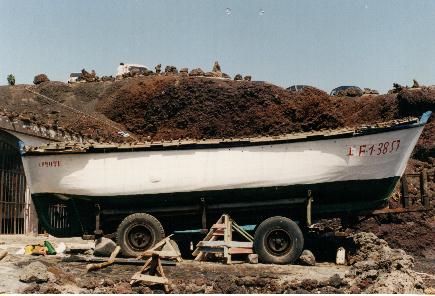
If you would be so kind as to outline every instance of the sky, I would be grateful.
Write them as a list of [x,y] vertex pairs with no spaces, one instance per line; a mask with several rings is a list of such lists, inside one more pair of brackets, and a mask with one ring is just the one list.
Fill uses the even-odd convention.
[[35,74],[44,73],[52,80],[67,81],[69,73],[94,69],[98,75],[114,75],[120,62],[142,64],[152,69],[158,64],[192,68],[199,67],[209,72],[215,60],[219,61],[222,71],[232,76],[238,73],[252,76],[253,80],[267,81],[285,87],[295,84],[308,84],[327,91],[341,85],[353,85],[372,88],[384,92],[392,87],[393,82],[411,85],[414,78],[422,84],[435,84],[435,1],[373,0],[272,0],[161,0],[157,1],[135,0],[112,1],[106,0],[66,0],[12,1],[0,0],[0,85],[7,84],[7,74],[14,74],[17,83],[31,83]]

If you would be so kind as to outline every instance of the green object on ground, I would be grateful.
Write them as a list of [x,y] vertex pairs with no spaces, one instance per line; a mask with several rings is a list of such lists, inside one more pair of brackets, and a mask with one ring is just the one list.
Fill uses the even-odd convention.
[[56,255],[56,252],[54,248],[50,242],[48,241],[44,241],[44,245],[47,249],[47,254],[50,255]]

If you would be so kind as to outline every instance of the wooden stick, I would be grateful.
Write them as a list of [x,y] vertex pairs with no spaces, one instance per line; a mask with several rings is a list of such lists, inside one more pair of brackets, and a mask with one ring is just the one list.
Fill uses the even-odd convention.
[[155,245],[151,248],[143,252],[143,253],[136,257],[136,259],[142,259],[143,257],[147,257],[147,253],[157,250],[159,248],[163,247],[165,244],[170,243],[170,238],[174,235],[172,234],[168,236],[167,237],[160,241]]
[[108,261],[106,262],[101,263],[97,264],[89,264],[86,266],[87,272],[91,272],[90,271],[102,269],[109,266],[114,263],[116,257],[119,253],[121,249],[121,247],[120,246],[116,246],[115,250],[112,253]]
[[5,256],[9,253],[5,250],[4,251],[0,251],[0,261],[5,257],[7,257]]
[[435,279],[435,275],[421,272],[414,272],[417,274],[424,277]]

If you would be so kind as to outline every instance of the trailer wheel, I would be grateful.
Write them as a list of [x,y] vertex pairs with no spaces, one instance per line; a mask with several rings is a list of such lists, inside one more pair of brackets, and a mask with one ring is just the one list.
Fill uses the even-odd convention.
[[117,242],[125,256],[131,257],[135,257],[139,255],[144,251],[154,246],[154,245],[165,237],[165,233],[161,224],[154,216],[144,213],[136,213],[126,217],[119,225],[117,231]]
[[261,262],[277,264],[288,264],[292,263],[298,259],[303,249],[304,241],[302,232],[297,224],[293,221],[287,218],[279,216],[275,216],[264,220],[257,228],[254,235],[254,250],[258,255]]

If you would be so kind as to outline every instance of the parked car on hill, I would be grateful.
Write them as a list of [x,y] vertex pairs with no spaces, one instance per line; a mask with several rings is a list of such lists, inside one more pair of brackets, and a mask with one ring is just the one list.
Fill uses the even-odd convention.
[[354,97],[361,96],[363,95],[363,91],[359,87],[355,86],[339,86],[331,91],[330,95],[333,96],[345,96]]

